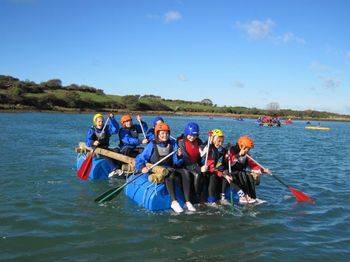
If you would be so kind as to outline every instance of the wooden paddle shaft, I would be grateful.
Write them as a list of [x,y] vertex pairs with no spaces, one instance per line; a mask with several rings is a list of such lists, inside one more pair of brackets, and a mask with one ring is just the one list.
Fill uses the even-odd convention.
[[[105,149],[99,148],[98,147],[95,149],[95,153],[105,156],[109,157],[110,158],[115,159],[122,162],[135,166],[135,158],[134,158],[121,154]],[[160,166],[155,166],[152,168],[152,172],[165,175],[168,173],[167,169]],[[92,149],[91,147],[85,146],[87,145],[83,142],[80,142],[79,145],[80,148],[91,151]],[[151,163],[147,163],[146,165],[147,167],[151,167],[152,165]]]

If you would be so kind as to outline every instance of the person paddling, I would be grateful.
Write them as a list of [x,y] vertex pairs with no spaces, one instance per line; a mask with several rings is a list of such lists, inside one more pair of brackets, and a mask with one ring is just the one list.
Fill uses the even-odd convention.
[[145,137],[140,140],[139,139],[139,133],[143,133],[142,128],[147,130],[147,124],[141,120],[141,116],[137,115],[137,119],[141,124],[142,122],[142,127],[138,124],[133,124],[132,117],[131,115],[127,114],[126,114],[121,117],[120,121],[122,125],[122,127],[119,131],[119,135],[120,143],[119,145],[120,149],[120,153],[121,153],[128,156],[135,157],[141,151],[136,147],[142,144],[146,144],[149,142],[148,141]]
[[93,120],[93,126],[90,127],[87,133],[86,141],[85,142],[88,147],[92,147],[93,146],[107,149],[109,146],[109,142],[111,135],[115,134],[117,133],[119,129],[119,125],[115,119],[113,113],[108,114],[109,118],[109,122],[104,130],[103,131],[104,121],[104,117],[99,113],[98,113],[94,115]]
[[167,158],[164,162],[158,165],[168,169],[168,174],[164,177],[159,177],[153,174],[149,174],[148,179],[152,182],[159,183],[164,181],[167,189],[170,195],[171,201],[171,207],[176,213],[180,213],[184,211],[177,200],[175,193],[175,177],[176,179],[175,167],[181,166],[183,163],[183,155],[181,149],[178,148],[178,146],[174,140],[170,139],[170,128],[167,124],[163,123],[158,123],[155,128],[155,139],[145,146],[144,150],[136,157],[135,162],[135,168],[145,174],[150,172],[149,168],[145,165],[148,162],[153,164],[156,163],[165,156],[174,151],[178,151],[171,157]]
[[[119,125],[114,117],[114,113],[109,113],[108,116],[109,119],[106,121],[109,121],[104,129],[103,129],[105,122],[104,118],[101,113],[96,113],[93,118],[93,126],[91,126],[87,133],[86,141],[85,142],[88,147],[97,147],[105,149],[109,149],[109,144],[111,136],[118,133]],[[115,160],[108,157],[104,156],[104,158],[112,170],[118,168],[120,164],[119,162]]]
[[247,136],[241,136],[237,141],[235,145],[229,148],[226,156],[231,166],[232,173],[230,174],[225,171],[224,176],[227,182],[223,184],[222,193],[223,198],[227,183],[228,183],[229,183],[231,188],[238,194],[239,198],[239,202],[242,204],[248,204],[256,202],[256,197],[255,182],[253,176],[245,169],[249,168],[254,176],[259,177],[263,173],[267,173],[271,174],[271,170],[261,168],[258,164],[247,156],[249,152],[254,146],[254,141]]

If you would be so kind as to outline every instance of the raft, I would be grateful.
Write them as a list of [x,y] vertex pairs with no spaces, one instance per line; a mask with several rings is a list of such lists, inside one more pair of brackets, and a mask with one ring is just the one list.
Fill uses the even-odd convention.
[[[112,170],[117,168],[116,163],[112,160],[116,160],[120,162],[121,166],[118,166],[118,169],[122,169],[124,172],[124,174],[129,174],[135,172],[134,163],[135,159],[131,157],[106,149],[100,148],[95,148],[95,154],[93,158],[92,166],[88,179],[98,179],[103,180],[108,179],[108,175]],[[87,147],[85,143],[80,142],[78,147],[74,150],[78,153],[77,158],[77,169],[78,171],[86,158],[87,158],[87,154],[92,151],[92,147]],[[153,168],[153,172],[160,174],[164,172],[164,168],[160,167],[161,166],[157,166]],[[150,166],[153,164],[147,163],[146,166]]]
[[[144,174],[146,175],[141,176],[134,181],[127,185],[124,189],[125,195],[131,199],[135,203],[139,206],[151,211],[159,211],[171,209],[171,199],[165,184],[164,183],[156,184],[149,182],[148,178],[148,174]],[[175,193],[177,200],[181,206],[184,206],[185,201],[183,193],[180,187],[175,182]],[[236,204],[239,200],[237,193],[232,193],[232,199]],[[230,188],[227,188],[226,193],[226,197],[230,202],[231,198],[231,193]],[[139,174],[134,174],[136,175],[129,176],[127,180],[131,180]],[[196,203],[195,201],[191,203]]]
[[316,130],[330,130],[330,128],[328,127],[314,126],[305,126],[305,129]]
[[275,123],[257,123],[258,126],[267,127],[280,127],[280,125],[278,125]]

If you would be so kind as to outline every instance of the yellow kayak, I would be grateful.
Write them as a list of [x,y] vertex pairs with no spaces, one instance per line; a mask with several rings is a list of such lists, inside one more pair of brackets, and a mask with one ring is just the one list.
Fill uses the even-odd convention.
[[328,127],[314,126],[305,126],[305,129],[318,130],[330,130],[330,128]]

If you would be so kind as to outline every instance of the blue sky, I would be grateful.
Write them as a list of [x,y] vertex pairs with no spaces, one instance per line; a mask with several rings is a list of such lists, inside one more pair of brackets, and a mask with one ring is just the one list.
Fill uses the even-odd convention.
[[11,75],[22,80],[28,79],[39,83],[54,78],[60,78],[65,86],[72,83],[84,84],[103,89],[105,93],[121,95],[134,94],[153,94],[165,98],[198,101],[208,98],[218,105],[265,108],[271,102],[279,103],[280,108],[300,110],[311,109],[350,114],[350,1],[344,0],[221,0],[217,1],[201,0],[152,0],[146,1],[127,0],[123,1],[99,0],[0,0],[0,74]]

